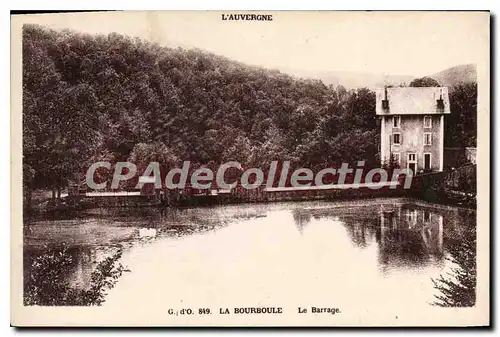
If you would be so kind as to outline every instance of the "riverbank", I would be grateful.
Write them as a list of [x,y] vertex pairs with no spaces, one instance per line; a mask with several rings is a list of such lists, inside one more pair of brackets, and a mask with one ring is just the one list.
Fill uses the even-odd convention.
[[389,197],[411,197],[438,204],[452,205],[474,209],[476,208],[476,165],[469,165],[449,171],[420,174],[412,178],[410,186],[406,186],[406,178],[402,177],[399,181],[380,183],[352,183],[317,186],[283,187],[283,188],[260,186],[254,189],[247,189],[238,185],[230,190],[210,189],[199,190],[188,186],[184,190],[156,189],[145,189],[133,191],[86,191],[75,193],[62,193],[60,198],[50,198],[50,191],[35,191],[29,207],[25,207],[25,214],[36,214],[78,211],[95,208],[130,207],[197,207],[213,205],[218,205],[296,201],[305,201],[324,200],[328,201],[366,199]]
[[386,197],[395,197],[412,196],[401,188],[393,189],[387,187],[376,190],[367,188],[342,188],[327,190],[315,190],[289,189],[281,191],[277,190],[266,192],[261,189],[254,191],[239,191],[229,194],[217,194],[177,195],[164,198],[158,198],[147,195],[134,195],[126,194],[76,197],[69,196],[59,199],[51,199],[32,204],[30,209],[25,209],[26,214],[35,214],[86,210],[96,208],[108,208],[131,207],[139,208],[146,207],[164,208],[169,207],[177,208],[188,207],[198,207],[216,205],[270,203],[292,201],[313,201],[322,200],[327,201],[367,199]]
[[448,198],[446,195],[436,198],[436,194],[427,195],[412,193],[401,193],[397,191],[393,191],[393,193],[375,196],[374,195],[344,194],[335,198],[322,197],[318,196],[314,199],[296,198],[284,199],[278,200],[274,199],[270,200],[253,202],[233,202],[223,203],[209,202],[187,203],[181,204],[174,206],[169,206],[162,204],[144,203],[144,202],[129,206],[123,204],[119,205],[84,203],[67,207],[55,207],[48,210],[44,210],[40,209],[29,212],[25,212],[24,217],[26,221],[37,219],[66,219],[77,218],[86,214],[101,214],[103,210],[119,214],[133,210],[135,214],[143,215],[146,220],[150,215],[159,212],[192,209],[209,208],[224,206],[232,206],[236,207],[240,205],[244,206],[259,205],[265,206],[283,203],[287,204],[291,203],[301,207],[305,204],[313,202],[325,203],[325,207],[344,206],[371,206],[376,207],[382,202],[420,202],[425,205],[437,207],[450,207],[461,208],[467,210],[476,210],[476,205],[475,198],[470,198],[465,202],[461,199]]

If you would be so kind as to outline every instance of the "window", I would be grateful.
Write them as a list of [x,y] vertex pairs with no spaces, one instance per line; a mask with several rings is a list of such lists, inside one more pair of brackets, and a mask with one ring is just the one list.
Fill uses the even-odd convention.
[[426,170],[430,170],[431,168],[431,153],[424,153],[424,169]]
[[407,168],[408,169],[412,171],[415,176],[417,173],[417,158],[416,153],[408,153]]
[[424,128],[432,128],[432,120],[431,116],[424,116]]
[[396,128],[400,128],[401,124],[401,116],[393,116],[393,127]]
[[432,134],[430,133],[424,133],[424,145],[432,145]]
[[400,133],[394,133],[393,136],[393,144],[399,144],[397,145],[401,144],[401,137]]

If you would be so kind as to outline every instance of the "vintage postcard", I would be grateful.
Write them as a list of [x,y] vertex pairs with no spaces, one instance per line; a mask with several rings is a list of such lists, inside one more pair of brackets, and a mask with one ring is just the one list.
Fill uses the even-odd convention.
[[490,12],[468,12],[186,11],[122,12],[12,15],[11,124],[12,135],[11,324],[15,326],[245,326],[358,327],[377,326],[488,326],[490,322],[490,202],[489,198],[490,44]]

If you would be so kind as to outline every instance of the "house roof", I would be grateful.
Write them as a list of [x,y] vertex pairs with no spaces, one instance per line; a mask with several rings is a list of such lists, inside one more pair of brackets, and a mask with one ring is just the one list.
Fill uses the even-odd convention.
[[[448,91],[448,87],[392,87],[386,89],[382,88],[376,89],[376,115],[415,115],[450,114],[450,109]],[[386,99],[386,91],[387,93],[387,99],[389,104],[388,109],[384,109],[382,101]],[[438,108],[438,101],[441,97],[443,101],[443,108]]]

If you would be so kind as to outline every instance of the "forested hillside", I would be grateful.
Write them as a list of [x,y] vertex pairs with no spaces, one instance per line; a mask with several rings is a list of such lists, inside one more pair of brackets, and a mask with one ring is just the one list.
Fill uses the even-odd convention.
[[[24,184],[32,188],[63,188],[75,173],[83,173],[90,163],[100,160],[113,161],[131,160],[138,164],[156,160],[168,167],[179,166],[186,159],[198,165],[215,165],[231,160],[258,167],[267,167],[272,160],[291,160],[294,164],[312,168],[346,162],[366,161],[366,166],[378,165],[379,130],[375,115],[375,94],[367,89],[346,90],[342,87],[325,86],[320,80],[303,80],[275,71],[245,65],[199,50],[174,49],[116,34],[105,36],[91,36],[68,31],[55,31],[33,25],[25,25],[23,31],[23,161]],[[470,116],[475,117],[475,94],[466,88],[457,95],[466,101],[452,103],[452,108],[463,109],[454,114],[455,125],[446,124],[455,133],[449,137],[454,146],[470,138],[454,126],[470,124]],[[464,109],[469,111],[465,122],[461,116]]]
[[271,161],[288,159],[310,167],[318,164],[367,159],[374,164],[379,141],[374,112],[375,94],[367,89],[348,91],[341,87],[334,89],[318,81],[297,79],[279,72],[248,66],[198,50],[172,49],[116,34],[105,36],[90,36],[67,31],[59,32],[28,24],[23,31],[23,78],[24,158],[25,178],[38,187],[64,186],[74,171],[80,171],[96,160],[133,160],[137,162],[155,160],[173,166],[185,160],[203,164],[237,160],[248,165],[267,166]]

